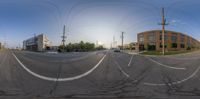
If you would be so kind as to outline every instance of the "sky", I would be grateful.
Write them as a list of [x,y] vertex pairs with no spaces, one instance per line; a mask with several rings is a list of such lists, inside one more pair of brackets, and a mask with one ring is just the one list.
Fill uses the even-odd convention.
[[105,47],[109,47],[112,42],[114,36],[117,44],[121,44],[121,40],[120,38],[121,32],[125,32],[124,37],[124,43],[137,42],[137,33],[145,31],[157,29],[161,29],[160,25],[157,24],[161,22],[161,8],[164,7],[165,9],[166,20],[170,24],[166,26],[166,30],[170,30],[184,33],[195,38],[195,39],[200,40],[200,27],[200,12],[199,14],[200,6],[200,0],[0,0],[0,42],[5,43],[7,47],[13,48],[18,46],[22,46],[22,41],[34,36],[42,33],[48,36],[49,39],[52,43],[52,45],[60,45],[63,26],[66,25],[66,29],[67,37],[66,43],[74,43],[82,41],[96,43],[96,41],[101,42]]

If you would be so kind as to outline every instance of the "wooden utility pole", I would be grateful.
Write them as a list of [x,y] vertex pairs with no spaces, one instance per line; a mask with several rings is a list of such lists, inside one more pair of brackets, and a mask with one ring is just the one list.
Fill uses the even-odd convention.
[[121,47],[122,45],[122,49],[123,51],[123,47],[124,37],[124,32],[121,33],[122,44]]
[[166,21],[164,13],[164,8],[162,8],[162,13],[161,11],[162,17],[162,22],[159,24],[162,25],[162,54],[165,55],[165,25],[168,25],[168,23],[166,23]]

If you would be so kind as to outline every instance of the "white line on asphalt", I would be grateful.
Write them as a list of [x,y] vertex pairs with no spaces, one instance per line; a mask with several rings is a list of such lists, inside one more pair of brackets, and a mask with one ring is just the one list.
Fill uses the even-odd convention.
[[174,57],[166,57],[172,59],[180,60],[184,61],[185,59],[185,61],[192,60],[196,60],[200,59],[200,57],[192,57],[188,58],[180,57],[182,58],[178,57],[180,58]]
[[126,72],[122,70],[122,68],[118,65],[119,70],[127,77],[130,77]]
[[80,75],[72,77],[66,78],[60,78],[56,79],[58,78],[49,77],[38,74],[34,72],[29,69],[24,65],[23,64],[16,56],[13,52],[12,54],[18,62],[27,72],[36,77],[44,80],[53,81],[70,81],[74,80],[79,79],[86,76],[95,70],[100,64],[104,59],[106,57],[106,53],[101,59],[93,68],[86,72]]
[[132,61],[132,59],[134,55],[132,55],[128,64],[128,68],[129,67]]
[[148,59],[155,63],[160,65],[161,66],[168,68],[175,69],[186,70],[186,68],[173,67],[168,65],[165,65],[150,58],[146,57]]
[[158,84],[154,83],[143,83],[144,85],[157,86],[162,86],[175,84],[179,84],[184,82],[192,78],[197,74],[200,69],[200,65],[192,74],[184,79],[178,81],[172,82],[171,82],[168,84],[162,83]]
[[124,71],[123,70],[119,64],[115,61],[114,61],[118,68],[126,77],[131,77]]

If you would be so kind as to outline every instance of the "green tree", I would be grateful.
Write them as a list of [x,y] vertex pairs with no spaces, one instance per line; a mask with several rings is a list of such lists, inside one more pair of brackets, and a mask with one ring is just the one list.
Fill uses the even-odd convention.
[[86,46],[85,45],[85,44],[82,40],[79,44],[81,52],[82,51],[84,51]]
[[97,47],[96,46],[96,50],[104,50],[105,48],[101,45]]
[[63,47],[61,44],[59,47],[59,51],[61,52],[65,51],[69,52],[76,51],[74,52],[81,51],[91,51],[95,49],[95,44],[93,43],[88,43],[90,42],[83,43],[85,42],[81,41],[78,43],[73,43],[75,44],[70,43],[65,46],[63,51]]
[[64,52],[66,49],[66,47],[62,45],[61,44],[58,48],[59,53],[60,52]]

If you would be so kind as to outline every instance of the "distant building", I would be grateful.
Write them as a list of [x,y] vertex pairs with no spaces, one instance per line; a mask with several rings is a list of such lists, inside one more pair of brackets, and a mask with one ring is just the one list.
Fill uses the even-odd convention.
[[[200,42],[197,40],[189,36],[179,32],[169,31],[170,30],[165,30],[165,48],[166,51],[178,51],[182,50],[199,49],[200,47]],[[162,30],[150,30],[152,31],[147,31],[140,33],[138,33],[137,37],[140,51],[145,50],[151,50],[162,51]]]
[[39,51],[43,51],[51,49],[50,48],[50,42],[46,35],[42,34],[41,34],[39,35],[38,35],[34,37],[32,37],[28,39],[23,41],[23,48],[24,50]]
[[2,45],[0,41],[0,49],[2,49]]
[[130,49],[133,50],[138,50],[138,43],[137,42],[133,42],[129,44]]
[[[132,42],[128,44],[124,44],[123,47],[124,50],[138,50],[138,43],[136,42]],[[122,46],[120,45],[119,44],[118,48],[122,49]]]

